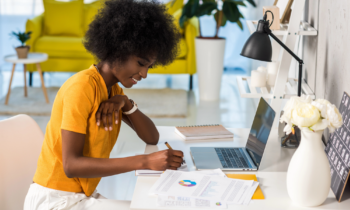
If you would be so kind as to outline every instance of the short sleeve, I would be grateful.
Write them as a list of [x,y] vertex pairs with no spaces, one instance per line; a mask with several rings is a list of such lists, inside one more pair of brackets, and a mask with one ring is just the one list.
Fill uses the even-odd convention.
[[87,128],[88,119],[92,111],[94,103],[94,97],[95,95],[93,86],[88,82],[78,82],[69,86],[65,92],[65,94],[63,97],[63,103],[62,120],[61,129],[83,134],[86,134]]

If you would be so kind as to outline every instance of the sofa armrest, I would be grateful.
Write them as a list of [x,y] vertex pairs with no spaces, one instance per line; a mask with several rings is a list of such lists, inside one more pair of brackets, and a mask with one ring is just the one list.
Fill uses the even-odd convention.
[[190,75],[195,74],[196,72],[196,64],[195,45],[195,39],[199,34],[199,22],[197,17],[194,17],[185,23],[184,32],[184,34],[186,42],[188,48],[187,61],[187,70]]
[[34,48],[34,44],[37,39],[42,35],[43,23],[43,14],[42,14],[38,16],[37,16],[32,19],[28,19],[26,23],[26,32],[31,31],[32,31],[31,38],[25,43],[30,46],[31,46],[30,51],[31,52],[33,52]]

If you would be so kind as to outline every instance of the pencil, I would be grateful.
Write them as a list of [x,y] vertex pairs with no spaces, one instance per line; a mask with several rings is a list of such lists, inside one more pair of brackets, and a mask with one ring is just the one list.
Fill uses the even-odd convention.
[[[173,150],[171,146],[170,146],[168,142],[165,142],[165,145],[169,148],[167,149]],[[185,162],[184,158],[182,164],[186,163]]]
[[165,142],[165,144],[168,148],[169,149],[173,150],[172,147],[167,143],[169,142]]

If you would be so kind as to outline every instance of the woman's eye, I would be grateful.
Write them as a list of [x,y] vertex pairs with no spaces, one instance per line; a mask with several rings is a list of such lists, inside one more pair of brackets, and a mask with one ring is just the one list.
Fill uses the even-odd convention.
[[140,62],[138,62],[140,66],[145,66]]

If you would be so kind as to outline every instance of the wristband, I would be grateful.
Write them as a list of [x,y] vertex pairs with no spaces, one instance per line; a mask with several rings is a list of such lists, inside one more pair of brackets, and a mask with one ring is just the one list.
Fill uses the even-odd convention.
[[124,113],[122,114],[129,115],[135,112],[138,108],[136,103],[131,99],[129,99],[133,106],[132,109],[126,112],[122,112]]

